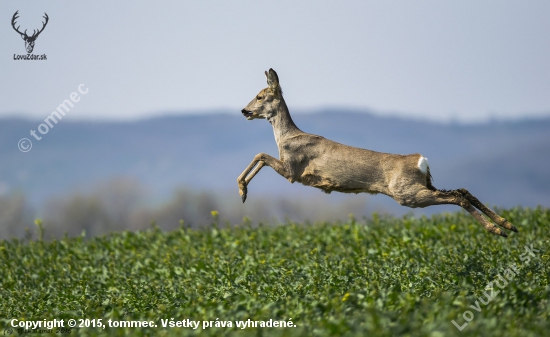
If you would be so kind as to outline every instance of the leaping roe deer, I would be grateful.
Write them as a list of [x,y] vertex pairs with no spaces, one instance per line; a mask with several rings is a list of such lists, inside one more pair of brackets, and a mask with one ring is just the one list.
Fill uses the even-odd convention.
[[283,97],[277,73],[271,68],[266,74],[268,87],[260,91],[256,96],[242,111],[247,120],[259,119],[267,119],[272,125],[279,152],[280,160],[264,153],[258,153],[237,180],[242,201],[245,202],[247,195],[247,186],[256,174],[266,165],[273,169],[292,183],[296,181],[308,186],[316,187],[327,193],[334,191],[346,193],[359,193],[364,192],[374,194],[381,193],[391,197],[401,205],[413,208],[445,204],[455,204],[465,209],[491,233],[507,237],[506,233],[480,214],[476,208],[501,227],[517,232],[516,228],[509,222],[485,206],[465,189],[449,190],[438,190],[432,185],[430,171],[427,159],[419,154],[402,155],[383,153],[344,145],[300,130],[293,121]]

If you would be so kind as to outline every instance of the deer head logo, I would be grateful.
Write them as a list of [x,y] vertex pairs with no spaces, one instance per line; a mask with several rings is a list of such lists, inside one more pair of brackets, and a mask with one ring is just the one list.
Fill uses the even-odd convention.
[[27,51],[27,53],[32,53],[36,39],[44,29],[45,28],[47,24],[49,19],[47,14],[45,13],[46,14],[42,17],[45,19],[45,22],[42,22],[43,26],[40,30],[33,30],[33,34],[30,36],[27,35],[27,29],[23,32],[19,31],[19,26],[15,27],[16,24],[16,20],[20,17],[18,15],[18,11],[16,11],[12,19],[12,26],[15,31],[20,34],[22,38],[25,42],[25,47]]

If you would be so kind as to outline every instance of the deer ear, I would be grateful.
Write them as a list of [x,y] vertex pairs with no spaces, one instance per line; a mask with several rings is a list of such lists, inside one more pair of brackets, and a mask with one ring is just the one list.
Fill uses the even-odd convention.
[[267,83],[270,89],[277,89],[275,88],[279,87],[279,81],[277,73],[272,69],[270,68],[269,72],[266,71],[265,74],[267,78]]

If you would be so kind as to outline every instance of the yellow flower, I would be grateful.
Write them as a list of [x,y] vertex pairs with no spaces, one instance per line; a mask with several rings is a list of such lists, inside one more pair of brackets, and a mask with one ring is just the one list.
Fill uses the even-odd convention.
[[343,296],[342,301],[343,302],[344,302],[349,298],[350,294],[348,293],[347,293]]

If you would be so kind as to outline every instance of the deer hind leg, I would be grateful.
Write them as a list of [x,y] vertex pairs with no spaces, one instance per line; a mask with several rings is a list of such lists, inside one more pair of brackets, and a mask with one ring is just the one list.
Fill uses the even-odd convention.
[[450,204],[454,204],[463,208],[471,214],[487,231],[500,236],[507,237],[507,234],[502,230],[483,217],[472,205],[468,198],[462,194],[459,190],[453,190],[447,191],[435,190],[424,188],[417,192],[414,198],[407,201],[404,205],[412,207],[425,207],[433,205]]
[[259,153],[261,154],[257,154],[249,165],[242,173],[237,179],[239,190],[243,204],[246,200],[247,194],[247,186],[254,177],[264,166],[268,166],[274,169],[278,173],[288,179],[290,178],[289,171],[283,162],[271,156],[264,153]]
[[511,230],[515,232],[518,232],[517,228],[510,223],[505,218],[501,217],[493,211],[484,205],[474,196],[470,192],[463,188],[457,190],[474,206],[485,214],[493,221],[498,225],[506,229]]

